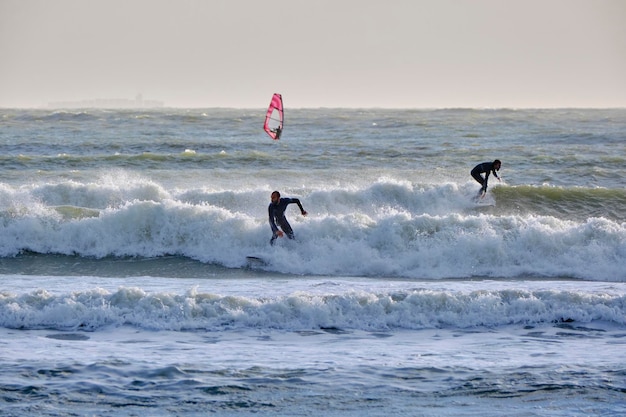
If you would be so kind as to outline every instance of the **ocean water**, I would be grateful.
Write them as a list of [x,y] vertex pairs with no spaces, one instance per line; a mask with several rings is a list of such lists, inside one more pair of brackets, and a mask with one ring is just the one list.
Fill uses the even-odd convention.
[[[262,130],[265,109],[53,110],[0,109],[0,416],[198,416],[203,415],[406,416],[622,416],[626,411],[626,109],[474,110],[289,109],[287,97],[285,127],[281,141],[272,141]],[[272,190],[301,200],[309,216],[302,217],[294,204],[286,211],[297,239],[280,239],[271,247],[267,210]],[[476,203],[479,186],[468,174],[475,164],[502,159],[501,182],[490,176],[488,195]]]

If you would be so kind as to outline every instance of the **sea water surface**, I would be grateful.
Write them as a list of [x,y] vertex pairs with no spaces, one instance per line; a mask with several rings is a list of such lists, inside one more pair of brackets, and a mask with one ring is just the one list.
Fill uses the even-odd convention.
[[[552,110],[470,109],[412,110],[352,109],[287,109],[283,137],[273,142],[262,130],[264,109],[56,110],[0,109],[0,416],[256,415],[411,416],[474,415],[619,416],[626,410],[626,109],[558,109]],[[287,210],[297,240],[281,239],[271,247],[267,210],[272,190],[300,199],[309,216],[301,216],[295,205]],[[475,164],[502,159],[501,182],[490,176],[488,196],[476,203],[479,186],[468,174]]]

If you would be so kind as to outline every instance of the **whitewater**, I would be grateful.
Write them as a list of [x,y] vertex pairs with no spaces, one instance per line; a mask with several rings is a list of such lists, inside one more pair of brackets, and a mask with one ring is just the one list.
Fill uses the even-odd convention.
[[[0,109],[0,415],[279,415],[378,416],[386,415],[623,415],[626,411],[626,196],[626,111],[622,109],[557,109],[553,110],[471,109],[411,110],[351,109],[289,109],[286,101],[284,134],[276,142],[263,133],[264,109],[55,110]],[[269,245],[268,203],[272,191],[300,199],[309,216],[303,217],[293,204],[286,212],[297,238]],[[477,163],[502,159],[501,182],[490,176],[488,195],[476,203],[479,186],[468,173]]]

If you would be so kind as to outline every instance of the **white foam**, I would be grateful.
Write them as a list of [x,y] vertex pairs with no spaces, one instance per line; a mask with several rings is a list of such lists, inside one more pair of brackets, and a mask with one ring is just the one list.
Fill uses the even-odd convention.
[[602,217],[577,221],[526,213],[501,213],[496,207],[477,211],[471,199],[475,186],[454,184],[424,185],[384,179],[371,185],[297,190],[292,195],[300,198],[310,215],[305,218],[293,207],[286,212],[296,234],[297,242],[281,238],[273,248],[268,245],[271,234],[268,224],[267,207],[271,186],[251,187],[238,191],[199,188],[167,190],[157,183],[137,176],[113,173],[91,183],[43,184],[15,189],[5,186],[1,189],[5,208],[1,212],[0,256],[11,256],[27,250],[39,253],[68,254],[92,257],[123,256],[151,257],[166,255],[178,255],[230,267],[243,267],[247,255],[258,254],[268,261],[268,270],[286,273],[325,275],[427,278],[508,277],[530,276],[583,278],[593,280],[626,281],[626,225]]
[[[54,293],[42,289],[23,292],[20,287],[0,293],[0,326],[12,328],[76,330],[94,330],[102,327],[132,325],[140,328],[166,330],[222,330],[255,328],[293,330],[328,328],[363,330],[495,327],[510,325],[550,323],[566,320],[581,323],[601,321],[621,326],[626,325],[624,311],[626,287],[615,284],[611,286],[586,284],[584,290],[574,282],[510,282],[447,283],[375,282],[361,279],[293,280],[283,282],[279,286],[275,280],[242,280],[235,285],[231,282],[213,280],[184,291],[187,282],[172,279],[156,284],[146,280],[135,279],[142,287],[113,287],[115,283],[133,281],[120,279],[108,283],[108,288],[92,287],[94,279],[76,279],[76,290],[68,293],[61,289]],[[43,285],[53,285],[54,278],[41,277],[37,282]]]

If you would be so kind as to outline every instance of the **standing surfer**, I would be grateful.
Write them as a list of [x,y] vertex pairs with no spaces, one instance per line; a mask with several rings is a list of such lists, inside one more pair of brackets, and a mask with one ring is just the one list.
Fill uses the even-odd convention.
[[[271,202],[268,207],[269,217],[269,221],[273,234],[269,244],[273,245],[276,238],[281,237],[286,234],[289,239],[294,239],[294,234],[290,225],[285,216],[285,211],[288,205],[293,203],[297,204],[303,216],[307,216],[307,212],[304,209],[299,199],[295,198],[281,198],[279,191],[274,191],[271,195]],[[282,231],[278,229],[277,224],[282,230]]]
[[[471,172],[471,176],[482,186],[480,192],[479,190],[479,195],[482,196],[487,192],[488,178],[491,172],[500,182],[500,178],[495,171],[499,171],[501,167],[501,161],[497,159],[492,162],[486,162],[479,164],[473,168]],[[484,177],[480,174],[486,173]]]

